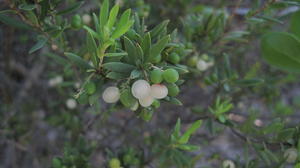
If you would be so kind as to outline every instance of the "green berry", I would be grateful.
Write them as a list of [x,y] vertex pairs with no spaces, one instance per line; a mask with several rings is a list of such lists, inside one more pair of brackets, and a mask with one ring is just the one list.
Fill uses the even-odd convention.
[[158,100],[154,100],[154,103],[153,101],[152,105],[154,108],[159,108],[160,106],[160,102]]
[[180,61],[180,56],[176,53],[175,52],[171,53],[168,57],[168,61],[169,61],[174,64],[178,64]]
[[82,21],[80,15],[77,14],[73,16],[71,20],[71,24],[72,28],[78,29],[81,28],[82,24]]
[[153,63],[159,63],[161,61],[162,57],[160,54],[158,56],[151,58],[150,62]]
[[123,157],[123,162],[127,165],[129,165],[132,161],[133,158],[132,157],[130,154],[125,154]]
[[194,57],[190,57],[188,60],[187,65],[191,67],[195,67],[196,66],[198,61],[198,57],[196,56],[192,56]]
[[167,85],[168,91],[168,95],[174,97],[178,95],[179,91],[180,91],[178,86],[176,84],[172,83]]
[[156,84],[161,83],[163,79],[162,75],[162,71],[158,69],[154,69],[156,70],[152,70],[150,73],[150,78],[151,82],[155,83]]
[[177,71],[174,69],[170,68],[166,70],[163,72],[163,77],[166,82],[170,83],[174,83],[179,79],[179,75]]
[[120,159],[114,158],[112,158],[109,162],[109,167],[112,168],[120,168],[121,164],[119,160]]

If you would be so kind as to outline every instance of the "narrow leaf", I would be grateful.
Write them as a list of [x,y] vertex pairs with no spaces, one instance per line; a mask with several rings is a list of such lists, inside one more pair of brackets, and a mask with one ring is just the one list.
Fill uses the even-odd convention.
[[46,44],[47,40],[45,37],[40,37],[42,38],[39,38],[36,44],[29,50],[29,54],[31,54],[36,51],[40,49],[41,48]]

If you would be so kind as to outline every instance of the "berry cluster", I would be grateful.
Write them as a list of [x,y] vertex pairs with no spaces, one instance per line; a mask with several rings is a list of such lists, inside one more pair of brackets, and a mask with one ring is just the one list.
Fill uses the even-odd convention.
[[148,107],[152,105],[155,107],[159,107],[159,103],[157,100],[163,99],[169,96],[174,97],[178,95],[179,89],[175,82],[177,82],[179,78],[178,72],[174,68],[170,68],[165,70],[155,69],[149,72],[151,85],[147,80],[141,79],[136,80],[131,86],[131,89],[125,89],[120,93],[119,88],[111,86],[105,89],[102,95],[103,100],[107,103],[116,103],[120,98],[122,104],[127,107],[131,107],[132,111],[133,110],[137,109],[138,103],[143,107]]

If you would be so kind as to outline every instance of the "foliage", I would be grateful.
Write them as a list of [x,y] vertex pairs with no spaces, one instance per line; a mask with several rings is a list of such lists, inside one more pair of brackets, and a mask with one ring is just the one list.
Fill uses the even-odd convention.
[[[6,2],[8,8],[0,11],[0,22],[21,32],[34,33],[35,43],[27,51],[29,56],[34,56],[46,59],[50,70],[44,75],[51,78],[47,86],[56,96],[44,106],[51,112],[42,119],[47,126],[62,129],[63,133],[63,144],[59,155],[51,156],[51,162],[46,160],[46,167],[59,168],[84,168],[95,167],[93,155],[101,153],[102,161],[96,167],[124,168],[148,166],[166,168],[173,167],[184,168],[204,166],[209,167],[242,167],[246,168],[300,166],[300,136],[299,124],[296,116],[299,105],[299,96],[285,94],[285,91],[298,86],[299,80],[297,74],[300,70],[300,13],[298,8],[294,11],[290,9],[300,5],[300,1],[274,1],[276,0],[249,2],[252,7],[245,11],[241,8],[242,0],[234,3],[221,1],[202,4],[193,0],[167,0],[162,2],[137,0],[112,1],[106,0],[100,2],[90,2],[77,0],[55,1],[39,0],[35,1],[15,0]],[[34,103],[21,103],[17,105],[7,101],[0,107],[1,111],[9,111],[7,115],[0,114],[3,119],[0,131],[7,142],[24,143],[29,138],[23,138],[34,124],[27,121],[35,120],[35,114],[27,115],[39,106]],[[221,152],[214,154],[204,152],[211,138],[229,132],[243,147],[239,156],[222,156]],[[171,114],[166,105],[188,112],[185,114]],[[125,136],[126,142],[116,147],[113,143],[116,139],[122,141],[122,134],[128,134],[129,138]],[[130,121],[135,118],[142,119],[137,127],[130,125]],[[91,3],[93,7],[88,13],[83,13],[82,9]],[[169,127],[159,128],[153,120],[160,121]],[[121,123],[116,131],[110,120]],[[119,112],[128,117],[128,122],[117,116]],[[190,99],[183,95],[187,90],[191,90]],[[144,129],[152,124],[155,129]],[[95,135],[106,135],[98,140]],[[95,130],[103,130],[102,134],[93,132]],[[201,102],[198,94],[201,87]],[[170,130],[169,125],[176,125]],[[259,108],[255,103],[262,104]]]

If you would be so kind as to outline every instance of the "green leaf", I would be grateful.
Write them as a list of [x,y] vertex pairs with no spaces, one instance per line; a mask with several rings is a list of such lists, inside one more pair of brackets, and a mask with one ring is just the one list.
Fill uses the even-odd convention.
[[153,39],[154,39],[160,35],[163,31],[165,29],[166,29],[167,26],[169,22],[169,20],[166,20],[164,21],[155,27],[150,31],[151,37]]
[[97,33],[93,30],[87,26],[84,25],[83,28],[89,32],[92,36],[93,37],[99,39],[99,37]]
[[180,118],[178,118],[174,129],[173,134],[175,138],[179,138],[180,134],[181,125],[181,121]]
[[103,64],[103,68],[104,68],[111,71],[122,73],[128,73],[132,71],[134,68],[135,70],[135,66],[132,65],[119,62],[111,62]]
[[110,57],[121,57],[126,56],[129,54],[125,52],[120,52],[122,53],[105,53],[105,56]]
[[57,11],[57,15],[62,15],[70,13],[78,9],[83,5],[84,1],[80,1],[78,2],[77,2],[70,6],[69,8],[62,10],[58,12]]
[[126,89],[122,91],[120,96],[120,100],[121,102],[124,106],[129,108],[133,106],[137,101],[133,96],[130,89]]
[[246,79],[236,80],[235,83],[242,86],[255,86],[261,84],[265,83],[264,82],[264,80],[262,79],[258,79],[252,78],[254,79]]
[[126,58],[126,60],[128,63],[135,64],[138,58],[138,55],[137,50],[135,46],[132,41],[125,36],[124,37],[124,41],[125,49],[128,54]]
[[115,31],[113,32],[111,37],[114,39],[117,39],[118,38],[127,32],[133,24],[134,22],[135,21],[131,20],[130,19],[131,10],[129,9],[125,11],[121,16],[120,20],[119,20],[117,25]]
[[300,38],[300,20],[299,22],[300,18],[300,10],[299,10],[293,14],[290,21],[290,29],[292,33],[298,37],[299,40]]
[[109,29],[110,31],[114,25],[118,14],[119,8],[119,7],[120,6],[116,5],[111,9],[109,17],[107,24],[107,25]]
[[142,76],[142,72],[139,70],[135,69],[131,72],[130,77],[132,79],[140,78]]
[[67,65],[69,62],[64,58],[55,54],[51,53],[46,53],[45,55],[51,58],[57,63],[63,65]]
[[202,120],[197,120],[199,121],[194,122],[187,130],[180,138],[178,141],[178,143],[182,144],[186,144],[189,140],[190,136],[202,125]]
[[188,67],[184,65],[175,65],[177,66],[171,65],[168,65],[163,68],[169,69],[167,68],[172,68],[176,70],[179,74],[184,74],[189,72],[188,69]]
[[155,44],[154,44],[150,50],[150,56],[147,61],[153,60],[160,55],[160,54],[166,46],[168,43],[170,39],[170,36],[168,35],[164,37]]
[[90,53],[91,59],[92,61],[94,66],[97,67],[98,63],[97,50],[98,50],[97,47],[96,43],[94,39],[90,33],[88,33],[87,38],[87,44],[88,52]]
[[103,4],[101,5],[100,14],[100,18],[99,16],[100,22],[100,26],[102,29],[107,22],[109,10],[109,0],[104,0]]
[[147,60],[150,54],[151,44],[151,36],[149,32],[144,36],[142,43],[141,42],[141,47],[142,47],[144,54],[144,60]]
[[24,23],[20,21],[10,17],[5,14],[0,14],[0,22],[1,22],[8,25],[9,26],[11,26],[15,28],[30,30],[32,29],[29,25],[25,24]]
[[113,72],[109,72],[106,76],[107,78],[116,80],[128,78],[128,75],[123,73]]
[[47,40],[45,37],[40,37],[35,45],[29,50],[29,54],[31,54],[36,51],[40,49],[41,48],[46,44]]
[[289,128],[282,130],[278,133],[277,138],[277,139],[281,141],[285,141],[293,137],[295,130],[294,128]]
[[182,150],[189,151],[193,151],[198,150],[201,148],[199,146],[187,144],[181,144],[183,145],[179,145],[178,148]]
[[36,5],[34,4],[22,4],[17,7],[22,10],[30,11],[36,8]]
[[172,97],[171,96],[169,102],[176,105],[182,106],[183,104],[181,101],[176,98]]
[[300,72],[300,43],[298,39],[293,35],[288,33],[282,32],[271,32],[264,35],[261,41],[261,45],[262,55],[265,60],[270,64],[284,70],[291,72]]
[[72,63],[76,65],[81,68],[86,70],[87,69],[92,69],[93,67],[92,68],[90,64],[89,64],[79,56],[73,53],[67,52],[63,53],[72,61]]

